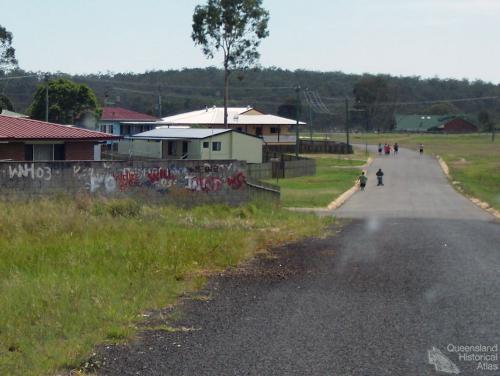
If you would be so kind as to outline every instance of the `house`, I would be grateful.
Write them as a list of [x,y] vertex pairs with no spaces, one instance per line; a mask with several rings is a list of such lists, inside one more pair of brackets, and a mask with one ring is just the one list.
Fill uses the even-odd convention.
[[[274,115],[266,114],[258,110],[251,107],[228,107],[228,127],[232,129],[262,138],[266,144],[295,144],[295,138],[294,129],[297,121]],[[164,125],[177,126],[196,126],[210,128],[224,128],[224,107],[213,107],[162,118],[160,123]],[[307,123],[299,122],[299,125],[303,126]]]
[[153,129],[158,125],[154,123],[159,119],[153,116],[133,111],[119,107],[104,107],[100,120],[97,123],[97,130],[118,136],[127,136]]
[[117,137],[100,132],[83,129],[71,126],[57,124],[25,118],[0,115],[0,160],[31,161],[64,160],[100,160],[100,147],[97,143],[117,139]]
[[167,159],[212,160],[244,160],[250,163],[262,163],[262,147],[263,143],[262,138],[238,132],[232,129],[204,128],[174,128],[167,126],[160,126],[153,130],[127,137],[118,144],[118,154],[136,157]]
[[400,114],[395,116],[396,122],[395,131],[414,132],[436,132],[453,133],[474,132],[478,132],[478,127],[462,115],[402,115]]
[[2,109],[0,114],[6,116],[14,117],[19,118],[28,118],[29,116],[19,113],[11,111],[4,109]]

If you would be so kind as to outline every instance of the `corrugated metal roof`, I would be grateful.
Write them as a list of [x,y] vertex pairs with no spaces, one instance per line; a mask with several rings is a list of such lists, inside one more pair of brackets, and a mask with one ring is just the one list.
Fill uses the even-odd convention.
[[196,128],[179,128],[159,127],[155,128],[155,129],[137,134],[132,136],[132,138],[166,139],[201,139],[224,133],[233,131],[230,129],[218,129]]
[[2,109],[1,114],[1,115],[13,117],[22,118],[29,118],[29,116],[19,113],[11,111],[4,109]]
[[0,139],[5,140],[63,140],[67,139],[90,140],[110,140],[115,139],[118,137],[101,132],[84,129],[71,126],[57,124],[25,118],[18,118],[0,115]]
[[[232,126],[245,125],[292,125],[296,124],[296,120],[289,119],[273,115],[263,114],[244,114],[254,109],[250,107],[228,107],[228,124]],[[162,118],[161,123],[176,125],[192,125],[196,124],[205,125],[224,125],[224,107],[214,107],[205,109],[176,115],[168,117]],[[301,126],[307,123],[300,122]]]
[[159,119],[156,117],[119,107],[104,107],[102,115],[100,120],[103,121],[154,121]]

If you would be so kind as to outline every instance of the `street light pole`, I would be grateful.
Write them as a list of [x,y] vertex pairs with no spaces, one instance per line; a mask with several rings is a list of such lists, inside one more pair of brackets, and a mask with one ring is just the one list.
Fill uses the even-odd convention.
[[346,136],[347,148],[349,151],[350,139],[350,127],[349,108],[349,103],[347,97],[345,100],[346,119]]
[[46,74],[45,77],[45,121],[48,122],[49,120],[49,78],[48,74]]

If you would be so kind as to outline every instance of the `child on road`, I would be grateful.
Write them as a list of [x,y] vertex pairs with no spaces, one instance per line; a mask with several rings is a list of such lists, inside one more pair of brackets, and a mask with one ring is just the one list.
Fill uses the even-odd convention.
[[378,182],[377,186],[384,186],[383,182],[383,178],[384,174],[382,170],[380,169],[379,169],[376,174]]
[[362,172],[360,176],[359,175],[360,190],[363,191],[364,191],[366,186],[367,180],[367,176],[366,178],[365,172]]
[[424,146],[422,143],[419,145],[419,149],[420,155],[422,155],[424,151]]

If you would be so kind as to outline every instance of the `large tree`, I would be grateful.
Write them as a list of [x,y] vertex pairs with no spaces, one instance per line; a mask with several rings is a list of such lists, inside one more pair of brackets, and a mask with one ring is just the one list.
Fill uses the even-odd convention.
[[227,111],[229,91],[229,77],[232,70],[245,68],[255,63],[260,56],[257,49],[261,40],[269,35],[268,28],[269,12],[262,7],[262,0],[208,0],[206,5],[198,5],[195,9],[193,16],[192,32],[191,36],[196,45],[201,45],[204,55],[211,59],[222,50],[224,71],[224,125],[227,129],[228,119]]
[[15,50],[12,46],[13,34],[0,25],[0,71],[4,72],[16,66],[17,65],[17,61],[15,57]]
[[33,102],[30,108],[30,113],[32,118],[41,120],[45,120],[46,114],[46,89],[48,84],[49,112],[48,121],[63,124],[74,124],[74,122],[83,112],[94,112],[97,118],[99,115],[99,110],[97,98],[93,91],[86,84],[79,84],[64,78],[60,78],[49,82],[39,86],[35,93]]
[[391,118],[390,113],[392,109],[383,102],[388,102],[390,96],[389,93],[390,92],[387,78],[383,76],[364,75],[354,84],[353,93],[355,97],[355,110],[362,111],[366,122],[365,126],[367,131],[376,128],[390,128],[391,122],[387,120]]

